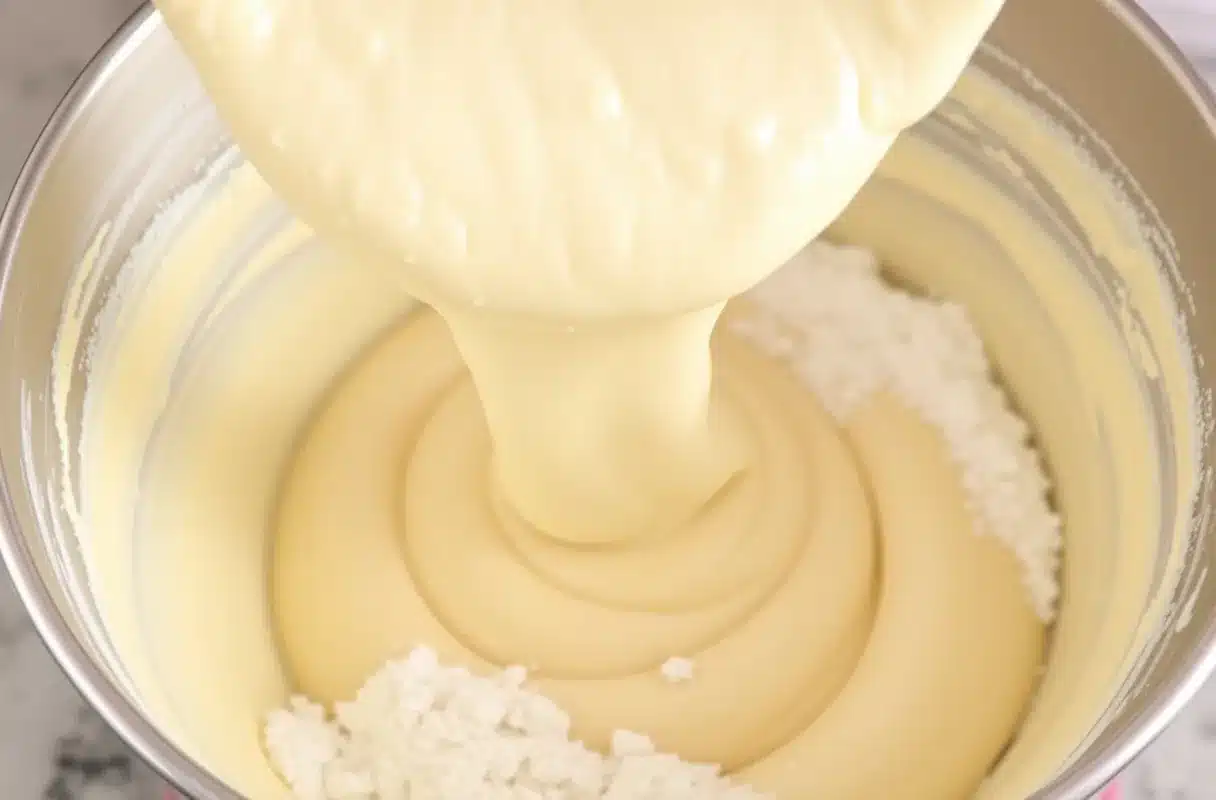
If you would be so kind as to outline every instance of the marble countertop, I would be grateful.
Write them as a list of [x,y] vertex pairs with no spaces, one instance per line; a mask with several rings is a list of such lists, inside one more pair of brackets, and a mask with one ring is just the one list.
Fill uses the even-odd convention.
[[[161,784],[136,760],[77,695],[46,653],[0,569],[0,710],[0,798],[7,800],[148,800],[159,797]],[[4,197],[40,127],[85,61],[136,6],[140,0],[0,0],[0,198]],[[1209,686],[1169,731],[1132,766],[1124,778],[1127,800],[1210,800],[1216,797],[1216,683]],[[1142,0],[1193,57],[1216,81],[1216,4],[1211,0]]]

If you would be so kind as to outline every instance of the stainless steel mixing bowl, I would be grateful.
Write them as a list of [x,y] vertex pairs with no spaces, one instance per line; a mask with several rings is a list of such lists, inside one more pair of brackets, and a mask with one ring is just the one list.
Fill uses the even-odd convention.
[[[59,434],[50,410],[52,349],[72,274],[101,225],[109,224],[111,247],[99,256],[109,277],[162,203],[195,176],[197,167],[222,146],[225,136],[189,67],[155,13],[146,7],[133,17],[90,64],[50,121],[19,179],[0,226],[0,270],[3,278],[0,316],[0,494],[3,518],[0,547],[19,592],[48,646],[79,689],[136,751],[188,795],[202,799],[238,796],[171,743],[142,712],[100,625],[76,543],[61,521]],[[1000,62],[993,54],[999,50],[1028,69],[1086,121],[1127,168],[1160,213],[1179,250],[1182,282],[1201,307],[1216,296],[1216,273],[1208,263],[1216,254],[1216,100],[1179,54],[1133,3],[1119,0],[1011,0],[980,58]],[[1036,798],[1072,800],[1093,795],[1165,727],[1216,667],[1216,581],[1192,582],[1177,591],[1193,601],[1193,623],[1168,630],[1150,649],[1131,699],[1109,714],[1109,723]],[[1210,484],[1204,483],[1196,522],[1200,536],[1187,556],[1193,577],[1216,565],[1216,529],[1210,520]],[[1216,317],[1191,314],[1188,324],[1198,355],[1201,386],[1216,385]],[[1216,459],[1216,447],[1207,431],[1201,444],[1208,462]],[[78,406],[66,421],[69,439],[78,435]],[[1003,76],[1016,89],[1024,74],[1006,69]],[[1108,159],[1096,142],[1089,142],[1099,160]]]

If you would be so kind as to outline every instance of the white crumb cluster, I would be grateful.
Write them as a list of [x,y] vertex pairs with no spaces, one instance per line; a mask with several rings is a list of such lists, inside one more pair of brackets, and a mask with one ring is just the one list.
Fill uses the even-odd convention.
[[694,662],[688,658],[678,657],[671,657],[661,665],[660,671],[664,679],[670,683],[683,683],[691,680],[694,675]]
[[267,721],[266,744],[273,763],[298,800],[768,800],[772,798],[726,780],[716,766],[686,763],[673,755],[658,753],[648,737],[621,730],[613,736],[611,756],[604,756],[570,738],[570,718],[556,704],[526,686],[526,669],[513,666],[492,677],[475,676],[465,669],[441,665],[434,650],[420,646],[402,661],[389,663],[368,680],[353,702],[337,705],[333,719],[321,707],[302,699],[293,700],[289,709],[273,712]]
[[877,390],[891,391],[941,432],[961,472],[972,510],[984,531],[1000,540],[1014,552],[1023,566],[1025,584],[1036,612],[1045,622],[1053,618],[1058,593],[1057,572],[1061,542],[1061,523],[1048,502],[1049,482],[1026,423],[1011,409],[1007,397],[993,376],[982,342],[961,305],[918,297],[884,283],[876,257],[867,250],[815,242],[792,263],[750,293],[761,313],[736,321],[735,329],[761,348],[791,364],[836,418],[843,420]]

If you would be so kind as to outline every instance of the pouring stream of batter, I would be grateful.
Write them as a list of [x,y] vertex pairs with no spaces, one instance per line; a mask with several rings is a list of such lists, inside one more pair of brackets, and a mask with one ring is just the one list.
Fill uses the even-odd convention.
[[473,374],[493,438],[497,481],[510,504],[533,525],[559,540],[605,543],[663,530],[692,517],[750,459],[727,415],[715,407],[708,342],[722,303],[774,271],[830,223],[869,177],[899,132],[929,112],[953,84],[1001,6],[1000,0],[813,0],[596,0],[307,2],[164,0],[159,4],[247,156],[291,206],[321,234],[394,271],[409,292],[440,310]]
[[[326,703],[347,699],[379,664],[422,641],[451,661],[479,669],[516,662],[535,667],[542,689],[572,713],[578,735],[596,747],[625,722],[683,757],[721,763],[744,781],[785,798],[956,797],[974,790],[1017,725],[1042,658],[1043,623],[1025,590],[1017,558],[995,538],[978,536],[956,465],[938,433],[898,400],[882,393],[837,429],[799,383],[746,342],[714,330],[730,299],[757,285],[822,232],[866,182],[902,130],[926,115],[951,87],[1001,6],[999,0],[711,0],[490,1],[160,0],[161,9],[256,170],[318,234],[439,313],[418,312],[352,366],[304,434],[277,511],[273,595],[282,659],[299,689]],[[256,175],[236,175],[231,206],[198,221],[192,251],[175,250],[177,279],[207,271],[209,246],[239,224],[235,209],[258,192]],[[166,457],[185,471],[149,472],[154,484],[207,465],[207,426],[183,427]],[[673,652],[697,654],[698,679],[681,694],[654,682],[654,666]],[[201,390],[176,411],[224,422]],[[258,323],[292,328],[304,313],[285,305]],[[175,506],[157,499],[140,523],[153,526]],[[213,366],[216,385],[236,387],[242,378]],[[346,326],[372,300],[352,293]],[[953,743],[924,753],[925,736]]]

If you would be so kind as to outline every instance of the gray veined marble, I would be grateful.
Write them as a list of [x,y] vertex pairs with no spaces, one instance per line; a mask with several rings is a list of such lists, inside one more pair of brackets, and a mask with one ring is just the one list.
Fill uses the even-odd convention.
[[[161,796],[162,786],[71,689],[34,634],[4,575],[0,573],[0,742],[0,800],[152,800]],[[5,196],[27,150],[62,93],[98,46],[139,4],[138,0],[0,0],[0,198]],[[1216,686],[1210,686],[1180,719],[1124,776],[1128,800],[1216,800]],[[1216,0],[1143,0],[1200,64],[1216,79]]]

